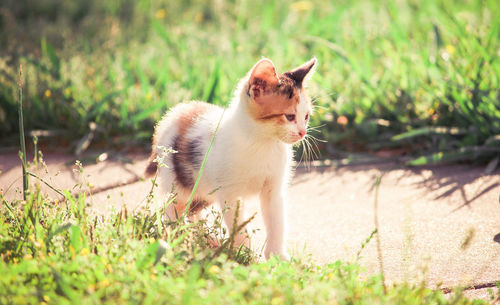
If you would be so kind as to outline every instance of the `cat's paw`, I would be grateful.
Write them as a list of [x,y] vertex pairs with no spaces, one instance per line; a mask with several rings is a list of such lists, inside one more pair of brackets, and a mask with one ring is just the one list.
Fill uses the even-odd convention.
[[272,256],[276,256],[280,258],[281,260],[289,262],[290,260],[290,256],[284,251],[275,251],[277,252],[271,251],[265,251],[265,254],[266,260],[270,260],[268,259]]
[[282,253],[277,255],[279,256],[281,260],[285,261],[290,262],[290,256],[286,253]]

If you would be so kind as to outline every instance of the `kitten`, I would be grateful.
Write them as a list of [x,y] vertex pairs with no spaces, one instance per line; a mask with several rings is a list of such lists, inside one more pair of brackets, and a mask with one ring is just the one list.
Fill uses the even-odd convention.
[[[277,74],[273,63],[268,59],[263,59],[256,63],[239,85],[231,104],[223,116],[192,203],[189,213],[196,216],[204,207],[216,202],[222,207],[229,207],[224,213],[224,223],[232,233],[237,202],[240,201],[240,211],[239,215],[243,215],[243,203],[246,198],[256,195],[260,195],[260,204],[267,235],[267,241],[264,253],[266,258],[273,254],[289,260],[284,244],[285,228],[285,216],[284,209],[287,185],[290,178],[290,164],[293,156],[292,145],[305,137],[312,106],[303,84],[313,73],[317,60],[313,58],[302,66],[282,74]],[[200,169],[203,159],[223,112],[222,108],[211,104],[200,102],[191,102],[177,105],[168,112],[157,125],[153,139],[153,149],[146,172],[146,176],[153,176],[158,171],[160,189],[167,192],[173,191],[176,195],[175,204],[171,204],[168,208],[167,215],[173,219],[183,213]],[[177,152],[166,156],[164,162],[166,167],[158,167],[155,161],[156,156],[162,154],[159,146],[171,147]],[[249,241],[245,232],[240,232],[235,238],[235,245],[249,245]],[[235,223],[240,224],[244,219],[240,216]]]

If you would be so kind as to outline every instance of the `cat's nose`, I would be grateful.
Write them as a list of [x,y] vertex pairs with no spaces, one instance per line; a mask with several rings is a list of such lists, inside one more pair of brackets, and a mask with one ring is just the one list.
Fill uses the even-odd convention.
[[301,138],[303,138],[305,136],[306,132],[305,130],[299,130],[299,132],[298,133]]

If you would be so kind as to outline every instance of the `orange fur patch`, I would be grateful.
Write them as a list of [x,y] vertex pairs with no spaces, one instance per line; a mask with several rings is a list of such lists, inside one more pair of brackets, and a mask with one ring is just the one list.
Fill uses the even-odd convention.
[[[305,95],[305,89],[302,88],[302,84],[297,84],[297,81],[292,78],[295,75],[291,72],[287,72],[276,76],[274,68],[270,62],[262,59],[257,65],[251,76],[249,82],[248,94],[251,98],[252,102],[248,106],[249,114],[255,119],[261,121],[273,120],[279,123],[285,123],[284,114],[297,114],[297,108],[300,101],[300,94]],[[310,100],[306,98],[305,102],[310,104]]]
[[185,104],[181,110],[179,114],[178,125],[178,135],[183,138],[187,131],[193,124],[198,117],[209,110],[215,107],[214,105],[202,102],[190,102],[192,103]]
[[298,105],[300,102],[299,91],[301,89],[294,88],[294,90],[291,98],[288,96],[290,95],[279,92],[276,90],[269,94],[264,95],[259,98],[259,102],[252,102],[249,111],[253,118],[260,121],[264,120],[277,119],[280,121],[286,122],[282,115],[286,114],[296,114]]

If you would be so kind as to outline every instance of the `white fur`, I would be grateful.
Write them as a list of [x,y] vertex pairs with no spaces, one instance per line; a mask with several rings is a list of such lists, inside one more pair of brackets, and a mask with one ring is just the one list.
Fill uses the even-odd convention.
[[[258,122],[249,116],[246,105],[252,101],[248,95],[248,76],[241,81],[231,105],[225,112],[218,130],[196,193],[196,197],[217,202],[221,208],[227,207],[224,217],[225,223],[231,233],[237,202],[241,201],[239,215],[243,215],[244,201],[253,196],[260,196],[262,215],[266,229],[267,241],[264,253],[267,259],[272,253],[288,261],[289,257],[285,249],[285,212],[286,190],[290,176],[290,165],[293,153],[291,144],[301,139],[297,132],[301,129],[305,131],[307,124],[304,117],[311,107],[301,95],[297,116],[297,122],[279,126],[275,124]],[[223,108],[216,108],[202,115],[187,132],[187,138],[191,139],[203,137],[203,154],[207,151],[210,141],[223,112]],[[158,146],[168,147],[177,133],[177,112],[182,111],[183,103],[170,111],[158,125],[156,135]],[[161,166],[159,174],[161,187],[165,192],[170,192],[175,181],[175,176],[171,157],[165,160],[167,168]],[[186,201],[191,191],[177,189],[178,202]],[[243,233],[236,237],[236,244],[244,244],[248,246],[249,241]],[[168,212],[170,217],[174,217],[175,212],[172,206]],[[236,223],[241,223],[244,219],[240,216]],[[217,189],[211,196],[207,194]]]

